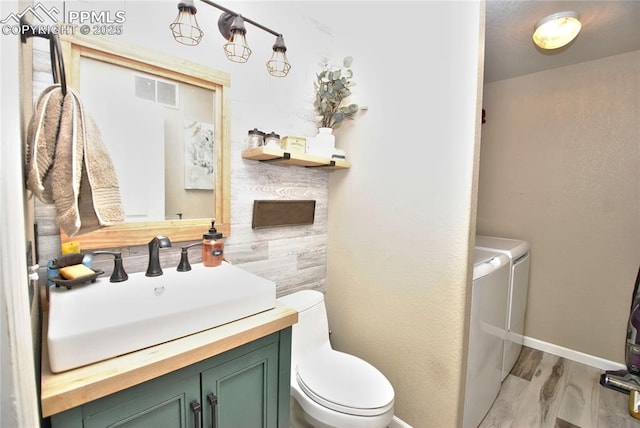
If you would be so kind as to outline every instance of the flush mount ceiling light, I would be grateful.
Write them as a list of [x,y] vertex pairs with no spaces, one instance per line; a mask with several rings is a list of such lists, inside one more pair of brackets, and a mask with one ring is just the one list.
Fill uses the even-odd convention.
[[[242,63],[247,62],[252,52],[247,43],[246,36],[247,31],[244,24],[246,22],[276,36],[276,41],[272,47],[273,51],[272,57],[266,64],[269,74],[276,77],[285,77],[291,68],[286,56],[286,48],[282,34],[274,31],[254,21],[209,0],[200,0],[204,3],[223,11],[218,21],[218,28],[220,32],[227,41],[224,45],[225,54],[229,60]],[[197,10],[192,0],[184,0],[178,4],[178,14],[170,28],[176,41],[186,45],[198,45],[204,33],[200,28],[195,17]]]
[[533,40],[538,47],[545,49],[556,49],[564,46],[571,42],[578,34],[581,28],[581,24],[578,13],[571,11],[565,11],[550,15],[542,19],[536,23],[533,36]]

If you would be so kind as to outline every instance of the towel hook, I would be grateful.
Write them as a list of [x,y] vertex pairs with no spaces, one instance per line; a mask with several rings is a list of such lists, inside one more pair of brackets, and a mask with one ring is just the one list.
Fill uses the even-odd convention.
[[52,68],[54,82],[61,84],[61,89],[64,97],[67,93],[66,76],[63,59],[61,46],[58,34],[53,34],[50,38],[50,53]]
[[31,37],[41,37],[49,40],[50,58],[54,83],[60,83],[63,96],[67,94],[66,76],[60,41],[58,35],[48,31],[38,26],[33,26],[27,23],[25,18],[23,16],[20,20],[21,28],[25,29],[22,31],[21,38],[22,43],[26,43],[27,39]]

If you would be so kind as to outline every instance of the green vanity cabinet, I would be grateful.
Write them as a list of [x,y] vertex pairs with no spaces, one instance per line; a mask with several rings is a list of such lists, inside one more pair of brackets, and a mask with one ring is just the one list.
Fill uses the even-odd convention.
[[119,392],[52,416],[52,428],[104,428],[109,427],[152,428],[289,428],[289,416],[291,327],[285,329],[205,360]]

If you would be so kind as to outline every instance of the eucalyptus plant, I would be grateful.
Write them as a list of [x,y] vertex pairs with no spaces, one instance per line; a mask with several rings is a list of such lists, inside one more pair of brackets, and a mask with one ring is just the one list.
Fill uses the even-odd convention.
[[353,103],[342,106],[343,101],[351,95],[350,87],[356,84],[352,81],[353,73],[350,67],[353,61],[353,57],[345,57],[343,61],[342,67],[338,68],[325,64],[323,70],[317,74],[317,78],[314,82],[315,94],[314,108],[318,114],[319,123],[320,127],[338,128],[345,119],[354,119],[355,114],[360,110],[359,106]]

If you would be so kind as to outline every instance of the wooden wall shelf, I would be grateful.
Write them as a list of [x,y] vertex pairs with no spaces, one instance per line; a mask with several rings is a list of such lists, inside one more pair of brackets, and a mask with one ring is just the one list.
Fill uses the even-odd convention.
[[346,169],[350,167],[350,163],[346,160],[340,159],[332,159],[303,153],[287,152],[281,149],[266,147],[259,147],[257,148],[247,149],[242,152],[242,157],[246,159],[264,162],[274,163],[279,165],[296,166],[312,168],[318,168],[330,170]]

